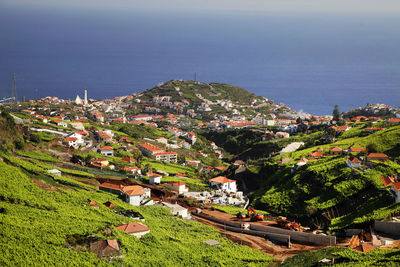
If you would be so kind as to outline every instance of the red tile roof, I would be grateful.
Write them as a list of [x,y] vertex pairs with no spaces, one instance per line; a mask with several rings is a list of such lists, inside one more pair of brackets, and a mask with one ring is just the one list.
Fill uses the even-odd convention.
[[220,166],[218,166],[213,169],[216,169],[220,171],[224,171],[228,169],[227,168]]
[[400,182],[396,182],[392,184],[397,191],[400,191]]
[[343,150],[339,147],[334,147],[329,150],[332,152],[342,152]]
[[160,151],[164,150],[154,145],[147,143],[141,143],[138,145],[144,148],[153,152],[156,151]]
[[385,186],[391,185],[391,184],[395,181],[391,179],[393,178],[388,176],[386,177],[382,177],[380,178],[384,185]]
[[121,161],[128,162],[128,163],[132,163],[136,162],[136,159],[132,157],[127,156],[123,158],[122,157]]
[[73,141],[77,141],[77,138],[73,137],[68,137],[63,139],[68,142]]
[[367,158],[374,158],[387,159],[388,157],[386,154],[382,153],[369,153],[367,156]]
[[150,177],[152,176],[157,177],[162,177],[162,175],[157,173],[147,172],[146,175]]
[[322,153],[318,152],[314,152],[310,154],[310,156],[315,157],[321,157],[324,155]]
[[308,162],[308,158],[307,160],[304,156],[303,158],[298,161],[301,162]]
[[185,185],[187,184],[181,181],[177,181],[179,182],[173,182],[172,185],[177,185],[180,186]]
[[100,150],[103,151],[108,150],[112,150],[114,149],[110,146],[103,146],[105,147],[101,147]]
[[216,183],[222,184],[230,182],[235,182],[235,180],[231,180],[223,176],[219,176],[214,178],[213,178],[208,181],[210,181]]
[[118,184],[106,182],[105,182],[99,185],[99,189],[100,187],[116,190],[121,191],[122,187],[126,185],[124,184]]
[[365,252],[365,253],[370,251],[376,248],[368,243],[365,242],[360,245],[354,248],[354,250],[361,252]]
[[139,168],[134,166],[132,167],[127,166],[129,167],[124,167],[124,169],[122,170],[129,172],[129,171],[138,170],[142,170]]
[[355,158],[349,159],[350,162],[355,163],[360,163],[360,160],[358,158],[354,157]]
[[121,226],[116,226],[116,229],[118,229],[127,233],[135,233],[142,232],[150,230],[150,228],[143,224],[138,222],[132,222],[128,224],[119,225]]
[[124,186],[121,190],[121,191],[130,196],[139,195],[144,195],[146,194],[143,187],[142,187],[138,185],[133,185],[131,186]]
[[345,131],[350,128],[349,127],[349,126],[338,126],[336,129],[336,131]]

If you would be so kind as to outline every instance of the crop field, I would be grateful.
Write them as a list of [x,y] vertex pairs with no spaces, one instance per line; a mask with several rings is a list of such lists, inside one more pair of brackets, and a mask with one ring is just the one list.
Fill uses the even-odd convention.
[[[195,221],[188,221],[172,216],[166,208],[160,207],[134,207],[122,201],[113,195],[79,183],[53,185],[54,190],[44,190],[37,186],[28,176],[26,172],[16,167],[0,161],[0,221],[0,242],[0,262],[1,266],[40,265],[45,266],[61,264],[71,266],[78,266],[89,265],[104,266],[109,265],[108,259],[100,259],[82,246],[67,246],[65,241],[78,238],[87,240],[91,237],[102,239],[110,238],[119,240],[123,257],[114,259],[114,264],[118,266],[146,266],[153,265],[162,266],[213,265],[242,266],[271,265],[273,258],[251,248],[235,244],[219,234],[218,230]],[[113,227],[135,220],[115,213],[101,204],[110,200],[122,210],[140,212],[146,220],[145,224],[151,228],[151,232],[140,239],[117,230]],[[29,162],[25,161],[17,165],[27,170],[40,173],[43,169]],[[210,239],[221,241],[221,246],[209,246],[203,242]],[[95,208],[88,205],[88,199],[95,201],[100,207]],[[11,158],[14,166],[17,162],[17,158]]]

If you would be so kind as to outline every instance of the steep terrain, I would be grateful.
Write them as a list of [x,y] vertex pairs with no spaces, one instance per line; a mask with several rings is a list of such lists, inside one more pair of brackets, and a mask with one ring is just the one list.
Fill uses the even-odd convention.
[[[400,209],[400,204],[395,203],[389,189],[384,187],[380,178],[391,175],[398,175],[400,168],[398,162],[400,154],[399,148],[400,136],[400,126],[393,126],[364,137],[353,136],[349,133],[345,134],[352,137],[340,139],[334,143],[309,148],[277,156],[265,162],[258,164],[258,168],[253,168],[259,176],[259,182],[263,186],[253,194],[254,199],[253,203],[256,207],[291,217],[299,219],[311,226],[318,227],[326,227],[333,230],[342,229],[351,225],[371,222],[375,219],[383,219]],[[369,152],[381,152],[386,154],[391,158],[385,162],[363,162],[364,167],[351,169],[345,164],[350,155],[330,155],[328,150],[333,147],[339,147],[343,149],[348,149],[352,147],[367,147],[377,150]],[[326,155],[302,166],[296,166],[297,161],[305,157],[310,158],[309,154],[318,150]],[[285,158],[290,160],[283,164],[276,161]],[[362,153],[351,153],[355,156],[362,158]],[[352,131],[357,132],[356,127]]]
[[[118,266],[185,266],[216,265],[239,266],[256,264],[268,265],[272,263],[273,258],[249,247],[235,244],[219,234],[218,230],[195,221],[180,219],[174,216],[164,207],[135,207],[123,201],[115,195],[101,191],[91,185],[93,174],[73,169],[63,168],[57,165],[63,162],[53,154],[40,151],[28,151],[18,150],[14,147],[3,146],[0,155],[0,238],[0,266],[25,266],[29,265],[52,266],[61,264],[67,266],[104,266],[112,264]],[[120,257],[116,255],[102,257],[91,249],[91,244],[99,240],[116,240],[120,248]],[[152,230],[140,239],[114,228],[124,223],[138,221],[137,217],[145,219],[141,222]],[[12,120],[0,118],[0,132],[7,133],[7,141],[23,138],[23,134],[16,136],[17,129]],[[63,173],[61,177],[46,172],[56,167]],[[221,245],[213,246],[203,243],[208,240],[217,240]],[[106,202],[112,202],[115,206],[112,210],[106,206]],[[14,133],[15,138],[9,133]]]

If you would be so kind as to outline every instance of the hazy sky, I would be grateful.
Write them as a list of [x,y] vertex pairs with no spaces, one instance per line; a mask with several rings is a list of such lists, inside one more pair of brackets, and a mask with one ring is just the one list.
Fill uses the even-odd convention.
[[276,12],[289,14],[308,13],[352,14],[400,15],[400,0],[140,0],[58,0],[0,0],[0,5],[11,6],[24,6],[28,8],[34,6],[39,8],[44,7],[70,9],[97,9],[134,11],[143,10],[161,10],[175,12],[189,11],[202,12],[217,12],[264,13]]

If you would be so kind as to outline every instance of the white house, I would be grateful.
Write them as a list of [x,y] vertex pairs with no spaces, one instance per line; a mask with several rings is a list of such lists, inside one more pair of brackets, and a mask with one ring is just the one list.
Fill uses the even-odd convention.
[[188,218],[188,209],[181,206],[177,204],[173,204],[166,202],[162,202],[162,205],[168,208],[173,215],[183,218]]
[[48,170],[47,172],[56,176],[61,176],[61,174],[62,174],[60,170],[56,169],[50,169],[52,170]]
[[166,187],[171,190],[174,191],[178,192],[178,194],[183,194],[187,192],[188,192],[188,188],[187,188],[185,183],[180,181],[178,182],[170,183],[166,184]]
[[139,206],[146,203],[150,199],[151,195],[151,190],[147,188],[144,188],[138,185],[134,185],[130,186],[124,186],[121,190],[125,198],[128,203],[135,206]]
[[75,137],[66,137],[65,139],[64,137],[64,140],[67,144],[69,147],[74,147],[78,146],[78,139]]
[[157,161],[163,161],[169,163],[177,163],[177,153],[173,152],[160,152],[158,153],[154,153],[154,156]]
[[148,172],[147,175],[149,178],[149,184],[155,185],[153,184],[159,184],[161,183],[162,175],[155,173]]
[[68,127],[68,124],[65,122],[60,120],[57,120],[53,121],[57,126],[66,127]]
[[236,181],[234,180],[232,180],[222,176],[218,176],[209,180],[211,186],[214,187],[215,187],[229,193],[230,192],[236,192],[237,190]]
[[133,167],[127,166],[128,167],[124,167],[124,170],[129,173],[129,172],[133,175],[142,175],[141,170],[141,168],[134,166]]
[[286,132],[277,132],[275,135],[276,137],[281,138],[289,138],[290,136],[290,134]]
[[306,164],[308,161],[309,160],[303,157],[304,158],[300,159],[296,165],[298,166],[302,166]]
[[99,185],[99,189],[105,191],[122,196],[124,200],[132,205],[136,206],[145,205],[150,205],[154,203],[151,199],[151,189],[145,188],[141,186],[137,185],[130,185],[118,184],[107,182],[105,182]]
[[84,143],[84,139],[83,135],[73,132],[75,133],[72,133],[66,136],[66,138],[70,137],[72,138],[76,138],[76,144],[78,145],[82,145]]
[[389,176],[385,177],[382,177],[380,178],[384,185],[385,186],[390,186],[390,190],[394,198],[396,203],[400,202],[400,182],[399,182],[397,177],[393,176]]
[[130,222],[132,223],[125,224],[118,226],[114,227],[117,229],[125,232],[131,235],[133,235],[140,239],[142,236],[150,232],[150,228],[143,224],[139,222]]
[[348,158],[346,162],[346,164],[349,166],[347,167],[353,168],[357,168],[361,167],[361,162],[358,158],[354,157],[355,158]]
[[110,146],[106,146],[102,147],[99,149],[101,154],[105,156],[113,156],[113,148]]

